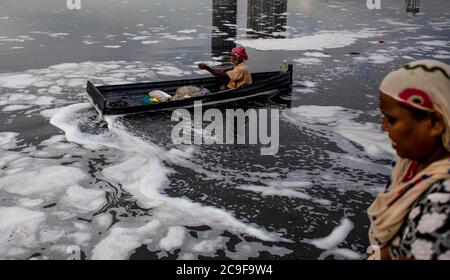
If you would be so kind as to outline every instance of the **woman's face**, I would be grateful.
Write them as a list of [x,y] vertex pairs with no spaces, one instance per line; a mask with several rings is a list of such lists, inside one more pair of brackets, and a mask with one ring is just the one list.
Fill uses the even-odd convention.
[[382,130],[388,133],[389,137],[392,141],[393,148],[396,150],[398,156],[420,162],[426,162],[436,151],[442,143],[441,137],[431,136],[432,122],[428,116],[419,120],[414,117],[412,112],[406,108],[399,102],[385,94],[380,93],[380,109],[383,115],[381,126]]

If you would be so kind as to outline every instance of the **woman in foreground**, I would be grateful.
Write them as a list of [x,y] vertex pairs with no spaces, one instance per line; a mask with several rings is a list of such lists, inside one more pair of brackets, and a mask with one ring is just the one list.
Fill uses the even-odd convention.
[[450,93],[450,67],[446,64],[432,60],[419,60],[411,63],[387,75],[380,86],[380,109],[383,115],[382,130],[387,132],[397,155],[396,162],[391,175],[391,179],[386,188],[375,200],[368,210],[370,221],[369,237],[371,245],[381,248],[379,254],[373,254],[368,259],[373,258],[377,255],[384,259],[450,259]]

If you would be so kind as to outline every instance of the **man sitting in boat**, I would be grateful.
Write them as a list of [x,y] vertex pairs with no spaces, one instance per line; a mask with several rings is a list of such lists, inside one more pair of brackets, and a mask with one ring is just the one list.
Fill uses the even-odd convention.
[[231,58],[230,60],[233,65],[233,67],[225,69],[215,69],[210,67],[203,63],[198,64],[199,69],[206,70],[216,77],[221,78],[221,85],[220,90],[231,89],[235,89],[243,86],[252,84],[252,78],[245,61],[249,59],[245,48],[240,46],[232,49],[231,54]]

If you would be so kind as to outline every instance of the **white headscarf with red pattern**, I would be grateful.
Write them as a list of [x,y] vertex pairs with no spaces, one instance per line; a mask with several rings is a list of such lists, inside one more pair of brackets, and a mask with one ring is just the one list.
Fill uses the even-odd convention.
[[447,150],[450,151],[450,66],[444,63],[434,60],[419,60],[410,63],[397,70],[392,72],[385,77],[380,86],[380,91],[385,94],[393,98],[407,106],[410,106],[422,110],[439,112],[444,118],[446,125],[446,131],[443,135],[443,143]]

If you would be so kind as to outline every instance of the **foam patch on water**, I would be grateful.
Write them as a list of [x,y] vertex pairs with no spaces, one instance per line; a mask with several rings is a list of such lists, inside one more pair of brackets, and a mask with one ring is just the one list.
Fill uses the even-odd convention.
[[294,92],[308,93],[312,93],[316,92],[317,83],[312,81],[304,80],[306,81],[295,81],[294,84]]
[[6,106],[1,110],[4,112],[8,112],[24,110],[29,108],[33,106],[27,105],[8,105],[10,106]]
[[370,56],[366,58],[364,57],[358,57],[354,58],[354,60],[359,61],[367,62],[375,64],[385,64],[394,61],[394,58],[386,54],[377,53],[369,55]]
[[299,80],[298,85],[301,85],[309,88],[313,88],[317,86],[317,83],[310,81],[306,80],[304,81],[300,81]]
[[104,230],[108,229],[112,224],[112,217],[110,214],[106,213],[102,213],[94,217],[94,224],[95,224],[100,228]]
[[[67,258],[66,244],[77,244],[81,246],[87,246],[92,242],[94,230],[89,226],[81,226],[77,220],[78,217],[88,217],[99,210],[107,203],[105,192],[90,185],[91,178],[84,169],[84,165],[71,159],[72,155],[78,156],[79,162],[82,157],[86,157],[86,152],[74,144],[64,143],[65,137],[61,135],[55,135],[40,143],[39,148],[27,147],[19,152],[7,151],[2,151],[0,159],[0,193],[5,204],[0,207],[0,234],[6,238],[0,238],[0,258],[7,258],[22,259],[30,257],[34,253],[39,252],[43,254],[42,258],[48,258],[47,254],[51,254],[55,258]],[[17,139],[19,133],[5,133],[0,133],[0,149],[21,148]],[[53,253],[53,245],[62,247]],[[63,68],[68,68],[66,64]]]
[[162,38],[168,39],[171,40],[180,41],[189,40],[193,40],[194,38],[190,36],[183,36],[171,34],[162,34]]
[[437,54],[432,56],[432,57],[436,59],[440,59],[444,60],[446,59],[450,59],[450,55]]
[[450,46],[450,41],[434,40],[432,41],[422,41],[417,43],[419,44],[428,46],[439,47],[449,48]]
[[166,251],[172,251],[173,249],[181,247],[185,238],[186,232],[185,227],[175,226],[174,227],[170,227],[168,230],[167,236],[162,239],[161,240],[159,244],[160,247]]
[[[0,176],[11,181],[22,175],[23,191],[16,185],[8,188],[4,183],[0,189],[1,194],[14,205],[30,211],[42,211],[45,215],[44,222],[31,230],[38,236],[34,245],[21,251],[20,256],[24,259],[44,246],[48,248],[43,254],[43,258],[48,256],[63,258],[67,256],[67,244],[79,244],[88,258],[128,258],[138,246],[146,245],[150,251],[168,252],[180,249],[179,258],[195,259],[199,256],[216,256],[216,250],[223,250],[227,257],[238,258],[258,257],[261,252],[265,251],[275,255],[283,256],[290,253],[288,249],[275,246],[265,246],[260,241],[248,242],[242,236],[251,236],[267,242],[289,242],[281,232],[275,232],[237,217],[232,210],[203,205],[184,198],[169,197],[165,192],[171,182],[171,173],[176,172],[167,166],[176,165],[190,168],[208,177],[232,181],[230,174],[206,170],[192,161],[197,149],[193,147],[166,150],[130,133],[122,123],[122,117],[107,117],[108,129],[101,132],[86,132],[82,127],[96,122],[95,113],[89,104],[64,105],[85,96],[83,87],[86,79],[94,79],[96,84],[125,83],[131,78],[150,79],[162,74],[180,75],[192,72],[180,66],[171,64],[152,64],[150,69],[141,63],[117,61],[97,63],[93,62],[60,64],[43,69],[28,70],[21,73],[1,74],[6,76],[29,75],[31,79],[36,78],[39,82],[24,84],[10,84],[11,88],[3,88],[0,100],[4,106],[36,106],[37,113],[50,119],[50,123],[63,131],[64,135],[55,135],[42,139],[39,145],[20,152],[3,152],[0,162]],[[330,201],[318,199],[319,193],[309,189],[310,182],[281,181],[277,172],[252,172],[249,184],[259,184],[261,178],[272,179],[261,183],[274,191],[276,187],[288,192],[274,195],[296,198],[300,196],[320,206],[330,206]],[[110,213],[96,213],[107,203],[105,192],[93,183],[97,179],[106,182],[134,201],[149,214],[137,218],[114,216]],[[53,190],[39,184],[35,190],[31,186],[31,178],[36,177],[41,181],[41,176],[50,179]],[[234,250],[228,249],[229,238],[222,235],[226,230],[241,239]],[[206,226],[212,229],[198,233],[198,240],[188,233],[188,227]],[[124,246],[117,249],[117,253],[107,249],[123,238],[127,241]],[[3,142],[14,143],[11,147],[17,147],[18,135]],[[317,84],[306,80],[303,86],[314,88]],[[85,218],[93,222],[76,222],[77,218]],[[97,163],[98,157],[106,159],[104,163]],[[254,188],[255,196],[264,195]],[[353,121],[354,114],[350,114],[349,120]],[[311,126],[318,127],[311,119]],[[113,209],[125,212],[121,207]],[[239,178],[246,177],[236,172]],[[47,246],[47,242],[53,242],[52,246]],[[97,231],[103,235],[93,234]]]
[[283,182],[275,181],[273,182],[269,182],[268,186],[251,186],[245,185],[236,188],[239,189],[259,193],[263,196],[280,196],[310,200],[321,205],[329,205],[332,203],[325,199],[321,199],[315,198],[303,191],[298,190],[298,188],[302,188],[307,187],[313,184],[310,182]]
[[321,52],[306,52],[302,54],[304,55],[304,56],[320,58],[327,58],[332,56]]
[[[100,190],[84,188],[84,187],[77,185],[71,185],[67,190],[63,198],[59,202],[67,207],[74,209],[77,212],[85,213],[88,212],[93,212],[99,209],[107,203],[105,198],[104,191]],[[86,196],[90,198],[89,200],[86,200]]]
[[105,238],[95,246],[92,252],[92,260],[98,260],[106,259],[111,260],[122,260],[128,258],[131,251],[137,248],[141,244],[150,242],[151,237],[158,231],[162,224],[157,220],[153,220],[139,227],[131,227],[133,228],[122,227],[118,224],[113,227],[109,232],[108,236]]
[[342,248],[332,248],[334,249],[327,250],[322,253],[319,257],[318,260],[322,260],[329,256],[334,256],[335,259],[354,260],[361,260],[363,256],[359,253],[350,249]]
[[17,139],[16,139],[19,134],[18,133],[8,132],[0,132],[0,149],[5,150],[12,149],[17,147]]
[[183,29],[185,30],[181,30],[176,33],[184,34],[188,34],[195,33],[197,32],[197,29]]
[[357,32],[335,31],[322,31],[316,34],[299,37],[283,39],[270,39],[236,40],[236,43],[247,47],[259,50],[287,50],[291,51],[306,50],[321,50],[339,48],[349,46],[357,42],[358,39],[370,38],[380,36],[382,32],[367,29]]
[[69,35],[71,34],[68,33],[51,33],[47,34],[47,35],[53,38],[64,38]]
[[450,20],[446,18],[442,18],[442,19],[438,21],[430,22],[429,23],[432,27],[434,30],[439,31],[443,31],[448,30],[448,29],[450,26]]
[[409,29],[407,30],[412,30],[409,28],[420,28],[424,26],[416,24],[405,22],[401,22],[394,19],[388,19],[390,18],[386,19],[379,20],[380,23],[386,23],[392,25],[401,27],[405,27]]
[[293,61],[301,65],[313,65],[320,64],[322,61],[320,59],[316,58],[300,58],[298,59],[294,59]]
[[84,39],[83,44],[87,45],[91,45],[95,44],[100,43],[99,41],[85,40]]
[[352,120],[362,113],[337,106],[317,106],[311,105],[309,106],[301,106],[293,108],[283,114],[286,120],[293,123],[301,126],[306,125],[311,128],[318,129],[330,130],[341,135],[355,143],[363,147],[364,151],[369,155],[376,158],[391,158],[395,153],[391,147],[387,135],[380,132],[379,124],[371,123],[364,123],[356,122]]
[[[107,141],[111,140],[109,135],[100,135],[86,134],[82,132],[79,127],[80,121],[74,113],[82,109],[90,108],[90,104],[74,104],[57,111],[50,120],[51,124],[59,128],[65,132],[65,136],[68,141],[77,143],[85,146],[91,149],[101,149],[102,145],[97,144],[100,142]],[[111,142],[108,146],[115,148],[119,147],[117,143]]]
[[167,76],[175,76],[180,77],[193,74],[191,73],[193,72],[183,70],[177,67],[173,66],[167,66],[162,65],[158,66],[151,68],[156,71],[157,74]]
[[[32,69],[19,73],[4,73],[0,74],[0,106],[4,106],[1,111],[7,113],[29,110],[25,112],[25,115],[36,113],[49,118],[55,113],[56,107],[62,106],[71,103],[70,99],[85,97],[86,95],[84,87],[87,80],[92,80],[97,84],[116,84],[133,82],[137,79],[151,79],[155,77],[155,72],[151,70],[143,64],[139,62],[130,63],[122,61],[100,62],[88,62],[78,63],[64,63],[51,66],[47,68],[39,69]],[[171,67],[171,64],[163,66]]]
[[[25,258],[45,247],[50,243],[75,244],[82,246],[87,246],[91,239],[93,230],[90,226],[81,224],[77,219],[77,214],[84,214],[97,211],[106,204],[105,192],[101,190],[95,190],[77,185],[77,183],[86,179],[86,174],[79,169],[65,166],[43,167],[52,161],[39,160],[24,157],[17,153],[9,155],[8,170],[13,170],[23,165],[22,171],[11,175],[3,176],[0,181],[0,189],[3,197],[10,197],[13,193],[17,198],[16,207],[0,207],[0,234],[9,236],[6,242],[0,240],[0,258]],[[58,256],[63,257],[67,252],[63,250]],[[39,171],[26,171],[34,168]],[[5,214],[8,218],[1,216]]]
[[141,43],[145,45],[156,44],[160,43],[160,41],[156,40],[150,40],[146,41],[141,41]]
[[[273,241],[281,239],[276,234],[265,232],[264,230],[242,223],[226,211],[212,207],[203,206],[185,199],[168,197],[160,192],[164,188],[168,182],[167,175],[169,171],[154,157],[159,154],[160,148],[156,146],[156,151],[154,145],[150,145],[141,139],[128,134],[120,125],[109,119],[109,128],[122,137],[123,141],[129,142],[125,146],[138,155],[120,164],[109,167],[103,171],[104,175],[112,181],[120,182],[125,189],[137,197],[140,202],[146,207],[160,207],[160,209],[166,209],[166,211],[184,213],[183,216],[190,212],[190,217],[183,217],[184,222],[190,221],[196,224],[200,223],[205,224],[214,224],[216,228],[228,228],[249,234],[263,240]],[[134,178],[140,178],[137,182]],[[148,155],[153,156],[148,159]],[[218,226],[216,223],[220,221]]]
[[338,248],[339,245],[344,242],[349,234],[353,229],[354,225],[349,219],[345,218],[341,222],[338,226],[334,228],[332,232],[327,236],[322,238],[307,240],[304,241],[313,245],[320,249],[326,250],[318,259],[322,259],[327,256],[332,255],[348,259],[359,259],[361,258],[360,254],[349,249]]
[[312,93],[316,92],[315,89],[309,88],[298,88],[294,89],[294,92],[307,93]]
[[26,35],[22,35],[14,38],[10,38],[6,36],[4,36],[0,37],[0,42],[17,42],[22,43],[22,42],[35,40],[34,38]]
[[[167,151],[159,147],[129,133],[118,120],[118,117],[105,117],[108,123],[109,131],[98,135],[87,134],[80,131],[78,127],[80,123],[79,112],[87,109],[90,104],[75,104],[62,109],[52,117],[51,123],[63,130],[68,141],[91,147],[117,149],[124,153],[122,161],[114,163],[103,169],[102,174],[107,181],[116,184],[120,184],[122,188],[135,197],[141,206],[147,209],[152,209],[151,220],[140,221],[133,224],[117,223],[109,232],[108,236],[99,242],[92,251],[92,258],[115,258],[126,259],[139,244],[146,244],[154,249],[163,248],[175,249],[176,245],[181,247],[186,254],[198,254],[192,240],[185,242],[181,241],[185,235],[181,233],[180,225],[196,226],[207,225],[216,231],[221,232],[226,230],[241,234],[249,235],[265,241],[289,241],[284,239],[277,233],[269,232],[257,226],[243,223],[224,210],[195,203],[183,198],[172,198],[163,193],[169,182],[168,174],[172,171],[163,165],[163,161],[179,161],[181,151],[175,153],[175,148]],[[94,199],[87,205],[79,205],[82,209],[89,210],[101,204]],[[69,191],[68,194],[72,202],[77,201],[76,193],[82,193],[86,191]],[[225,248],[226,239],[217,246]],[[49,139],[50,143],[59,139]],[[148,239],[151,232],[154,238]],[[154,234],[157,229],[158,234]],[[167,231],[166,235],[162,234]]]
[[134,36],[136,37],[132,37],[131,40],[145,40],[150,38],[153,36]]
[[38,211],[29,210],[19,207],[0,207],[0,257],[4,259],[7,258],[18,258],[31,249],[35,247],[39,240],[37,233],[46,219],[46,215],[42,212]]
[[0,74],[0,85],[1,87],[10,88],[24,88],[28,87],[34,83],[35,83],[40,80],[39,79],[38,77],[31,74],[20,74],[14,75]]
[[0,190],[10,193],[29,197],[31,196],[40,198],[53,197],[67,190],[68,187],[81,181],[87,178],[87,174],[78,168],[63,166],[49,166],[38,170],[32,171],[22,172],[18,174],[11,175],[0,178]]
[[352,222],[348,219],[343,219],[340,224],[340,225],[335,228],[328,236],[322,238],[310,240],[308,240],[308,243],[312,244],[318,248],[326,250],[335,248],[345,240],[353,228],[354,226]]

